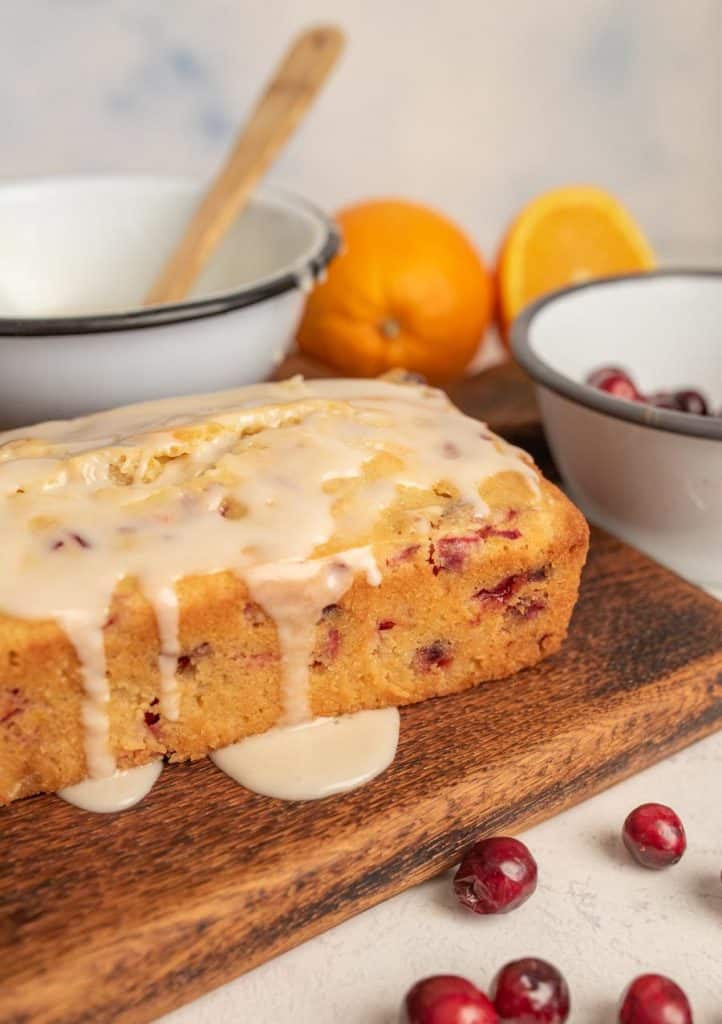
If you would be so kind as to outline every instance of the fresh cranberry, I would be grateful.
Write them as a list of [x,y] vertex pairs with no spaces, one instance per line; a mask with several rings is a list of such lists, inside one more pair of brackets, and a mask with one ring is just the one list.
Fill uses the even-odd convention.
[[629,400],[640,400],[641,396],[633,382],[625,374],[619,374],[608,377],[604,383],[599,389],[616,397]]
[[675,393],[661,391],[650,394],[647,402],[656,407],[676,411],[683,411]]
[[570,1007],[570,998],[567,984],[558,970],[546,961],[534,958],[525,958],[506,964],[498,974],[492,986],[492,1000],[501,1020],[510,1024],[562,1024],[568,1018]]
[[586,379],[586,383],[592,387],[599,388],[604,384],[606,380],[617,375],[628,376],[622,367],[609,365],[600,367],[589,373]]
[[454,877],[454,891],[460,903],[471,911],[480,914],[491,914],[508,912],[525,902],[534,892],[537,882],[537,865],[528,848],[519,840],[509,837],[494,837],[479,841],[468,851]]
[[600,368],[589,375],[586,382],[595,388],[620,398],[637,401],[642,398],[630,376],[622,369],[610,366]]
[[401,1024],[497,1024],[498,1016],[492,1004],[480,990],[465,978],[453,975],[439,975],[429,977],[418,982],[410,989],[405,998],[401,1015]]
[[647,974],[634,979],[624,995],[619,1015],[619,1024],[692,1024],[693,1020],[691,1008],[688,1000],[681,988],[668,978],[655,974]]
[[656,803],[648,803],[639,806],[628,815],[623,827],[623,841],[630,854],[642,865],[649,868],[658,869],[673,865],[680,860],[686,849],[686,838],[683,825],[677,814],[669,807]]
[[685,389],[676,392],[674,396],[679,408],[683,411],[698,415],[709,415],[709,410],[707,402],[703,395],[698,391],[691,389]]

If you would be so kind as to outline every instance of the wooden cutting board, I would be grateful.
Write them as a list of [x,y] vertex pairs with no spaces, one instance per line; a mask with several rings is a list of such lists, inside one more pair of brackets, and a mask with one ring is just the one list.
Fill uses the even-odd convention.
[[[141,1024],[452,864],[471,841],[482,834],[516,831],[537,823],[722,726],[722,605],[618,541],[596,530],[568,643],[556,657],[511,679],[403,710],[399,754],[389,771],[358,792],[310,804],[285,804],[245,792],[208,762],[170,767],[146,801],[118,816],[93,816],[52,797],[36,797],[0,811],[0,1023],[5,1024]],[[473,412],[474,390],[461,404]]]
[[453,863],[467,844],[481,834],[516,831],[542,820],[722,726],[722,605],[612,538],[596,531],[569,640],[558,656],[509,680],[403,710],[399,756],[385,774],[358,792],[309,804],[285,804],[245,792],[208,762],[170,767],[144,803],[118,816],[92,816],[51,797],[32,798],[0,812],[0,1021],[16,1024],[145,1022]]

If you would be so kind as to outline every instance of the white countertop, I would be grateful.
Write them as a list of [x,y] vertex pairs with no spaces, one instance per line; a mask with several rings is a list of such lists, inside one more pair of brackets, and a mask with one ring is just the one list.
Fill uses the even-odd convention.
[[[633,977],[650,970],[668,974],[685,989],[692,1002],[696,1024],[722,1024],[722,801],[718,790],[722,774],[722,733],[718,733],[598,796],[525,833],[524,838],[539,864],[539,887],[530,900],[515,912],[495,918],[477,917],[456,907],[448,874],[414,888],[362,914],[163,1018],[163,1024],[275,1024],[282,1021],[306,1024],[397,1024],[400,999],[415,979],[434,973],[459,973],[486,987],[501,964],[525,955],[541,956],[561,968],[571,988],[573,1024],[614,1024],[618,995]],[[633,863],[618,840],[623,821],[630,809],[647,800],[667,803],[678,811],[687,829],[688,849],[681,863],[665,871],[648,871]]]

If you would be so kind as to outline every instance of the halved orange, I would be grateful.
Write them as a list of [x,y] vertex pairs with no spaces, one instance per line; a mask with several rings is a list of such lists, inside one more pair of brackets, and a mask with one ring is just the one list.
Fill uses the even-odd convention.
[[510,325],[523,308],[535,299],[558,288],[592,279],[647,270],[656,265],[653,251],[637,224],[619,201],[604,190],[591,186],[569,186],[550,191],[536,198],[523,209],[508,230],[500,251],[497,266],[498,307],[503,337],[507,338]]

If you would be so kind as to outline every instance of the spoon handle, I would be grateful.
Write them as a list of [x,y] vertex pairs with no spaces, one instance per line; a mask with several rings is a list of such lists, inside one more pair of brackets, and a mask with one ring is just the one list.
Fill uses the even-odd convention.
[[345,45],[341,30],[332,26],[318,26],[302,32],[290,46],[241,131],[227,159],[195,211],[182,237],[145,298],[146,307],[181,301],[185,298],[205,265],[233,222],[247,203],[256,184],[268,169],[315,99]]

